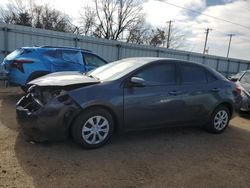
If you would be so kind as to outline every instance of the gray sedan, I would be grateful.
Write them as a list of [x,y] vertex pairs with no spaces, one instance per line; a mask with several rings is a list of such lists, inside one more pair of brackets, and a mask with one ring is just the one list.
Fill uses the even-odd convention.
[[241,101],[241,90],[237,87],[235,83],[229,81],[219,73],[203,65],[199,64],[175,59],[159,58],[129,58],[110,63],[84,75],[74,72],[66,72],[54,73],[37,79],[29,83],[30,87],[27,95],[20,99],[16,106],[17,118],[27,139],[34,141],[57,140],[72,137],[75,142],[87,148],[94,148],[99,147],[106,143],[115,132],[136,130],[141,129],[161,128],[180,125],[189,126],[202,126],[211,132],[216,133],[221,133],[225,130],[234,114],[235,110],[239,109]]
[[242,71],[237,74],[230,77],[229,76],[229,80],[236,82],[237,85],[239,85],[242,91],[241,93],[242,97],[242,104],[240,110],[242,112],[250,113],[250,70],[245,70],[247,71]]

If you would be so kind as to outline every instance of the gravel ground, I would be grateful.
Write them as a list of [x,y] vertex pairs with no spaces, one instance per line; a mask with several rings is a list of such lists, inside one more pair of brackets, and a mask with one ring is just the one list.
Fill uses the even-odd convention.
[[232,120],[229,127],[223,134],[219,135],[210,134],[199,128],[170,128],[161,130],[134,132],[114,137],[110,143],[104,147],[94,150],[84,150],[70,141],[66,141],[58,143],[36,144],[27,143],[19,132],[15,117],[15,104],[22,95],[22,92],[17,88],[0,88],[0,187],[35,187],[39,188],[58,187],[122,187],[155,187],[159,188],[164,187],[193,187],[191,188],[200,187],[241,187],[250,188],[250,117],[238,117]]

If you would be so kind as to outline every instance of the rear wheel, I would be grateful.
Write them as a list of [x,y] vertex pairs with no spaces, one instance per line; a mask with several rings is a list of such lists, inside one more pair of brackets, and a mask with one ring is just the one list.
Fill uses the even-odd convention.
[[101,108],[92,108],[78,116],[72,127],[72,136],[75,142],[86,148],[97,148],[105,144],[111,137],[113,133],[114,127],[113,123],[113,119],[109,112]]
[[230,117],[230,113],[228,108],[224,106],[220,106],[216,108],[211,117],[210,120],[209,125],[208,123],[207,128],[210,132],[217,133],[222,133],[227,127],[229,123]]

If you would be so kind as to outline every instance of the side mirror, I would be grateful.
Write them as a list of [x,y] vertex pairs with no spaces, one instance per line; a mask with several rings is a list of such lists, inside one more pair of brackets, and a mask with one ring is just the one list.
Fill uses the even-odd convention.
[[132,77],[130,80],[130,86],[133,87],[143,87],[147,84],[145,84],[145,80],[142,78],[136,77]]

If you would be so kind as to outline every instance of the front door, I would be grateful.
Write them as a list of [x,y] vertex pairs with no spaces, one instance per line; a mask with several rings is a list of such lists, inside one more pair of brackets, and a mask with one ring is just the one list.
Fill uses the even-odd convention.
[[124,87],[124,120],[126,129],[132,130],[133,129],[145,128],[163,126],[175,122],[178,118],[178,101],[175,94],[178,86],[176,84],[176,70],[174,62],[161,62],[153,65],[149,65],[140,71],[139,71],[130,77],[137,77],[141,78],[145,80],[145,87],[129,86],[129,85]]

